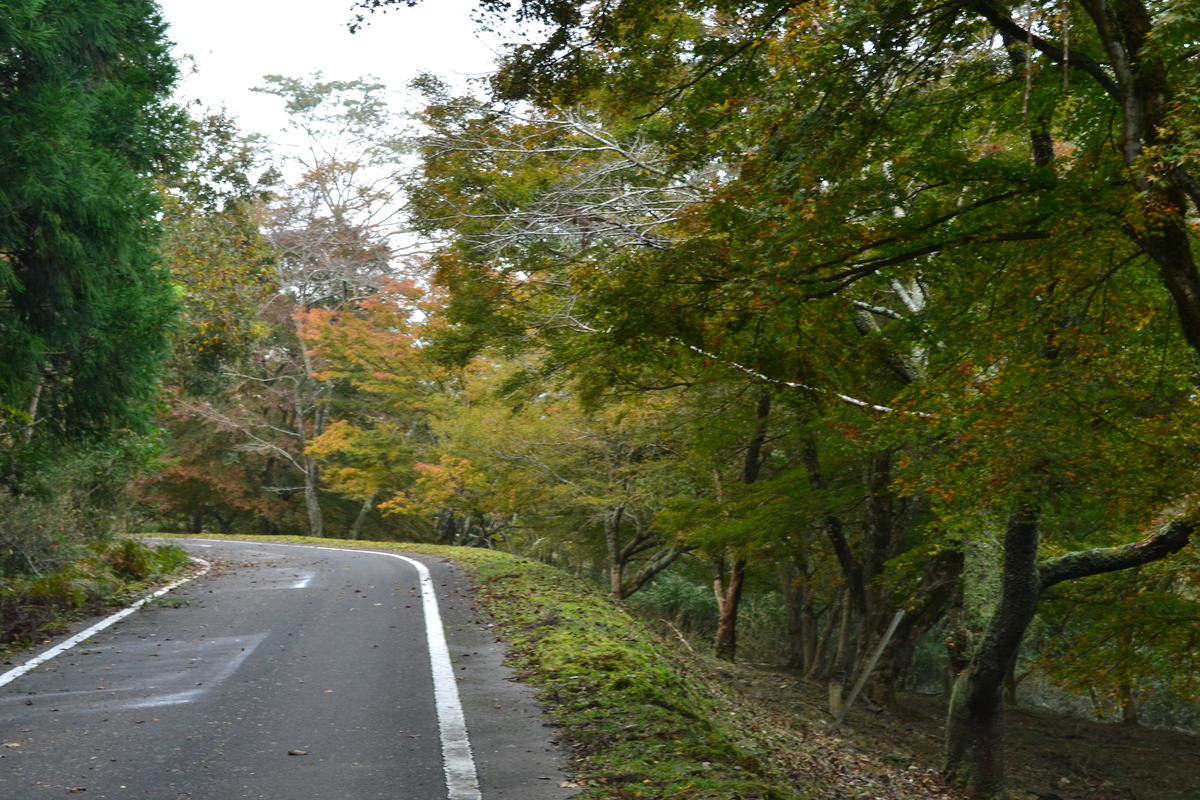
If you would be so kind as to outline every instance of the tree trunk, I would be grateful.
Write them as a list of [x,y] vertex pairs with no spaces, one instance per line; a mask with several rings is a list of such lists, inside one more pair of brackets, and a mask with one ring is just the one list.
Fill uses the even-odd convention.
[[852,601],[851,592],[845,591],[842,597],[842,603],[839,616],[836,648],[825,672],[825,678],[834,680],[843,685],[848,682],[848,665],[851,623],[852,619]]
[[1021,508],[1010,516],[1004,538],[1003,572],[1000,600],[989,622],[981,644],[955,682],[947,717],[944,772],[949,780],[964,785],[969,796],[983,800],[1000,800],[1005,792],[1003,683],[1028,625],[1035,613],[1041,588],[1036,560],[1039,538],[1037,512],[1030,508]]
[[718,594],[719,620],[715,643],[715,653],[717,658],[732,662],[736,660],[737,644],[737,622],[746,564],[744,559],[735,560],[731,570],[727,587],[722,592],[723,559],[714,559],[714,589]]
[[1005,786],[1003,743],[1003,682],[1043,591],[1061,582],[1133,568],[1169,557],[1188,544],[1196,526],[1186,519],[1171,522],[1146,539],[1125,545],[1072,552],[1040,562],[1036,560],[1039,536],[1036,512],[1026,507],[1011,514],[1005,534],[1000,598],[980,645],[956,680],[947,716],[945,776],[966,786],[971,797],[989,800],[1003,797]]
[[22,437],[23,442],[27,445],[31,442],[35,428],[40,401],[46,378],[45,372],[41,372],[31,397],[27,411],[28,419],[24,426]]
[[454,543],[457,533],[457,524],[456,517],[453,511],[449,509],[441,509],[437,515],[435,527],[439,544],[448,545]]
[[915,593],[915,600],[894,632],[892,642],[880,658],[869,684],[869,696],[878,703],[894,703],[896,690],[904,685],[916,646],[921,637],[944,616],[947,607],[960,591],[960,578],[962,573],[963,555],[959,550],[940,550],[935,556],[927,561],[921,583]]
[[621,505],[606,510],[604,521],[604,531],[609,565],[610,592],[614,596],[620,598],[622,593],[624,563],[621,557],[620,536],[620,526],[625,506]]
[[646,561],[633,578],[627,580],[623,579],[617,596],[621,599],[626,599],[637,591],[656,575],[665,570],[689,549],[675,544],[665,546],[659,550],[658,554]]
[[[746,565],[745,559],[738,559],[733,564],[727,588],[722,586],[725,561],[723,555],[713,558],[714,590],[717,596],[719,615],[718,628],[715,641],[715,653],[717,658],[731,662],[736,659],[737,643],[737,625]],[[770,392],[766,389],[760,394],[756,407],[756,425],[754,434],[747,446],[742,468],[741,482],[746,485],[756,483],[760,473],[763,451],[767,435],[772,402]]]
[[323,538],[325,534],[323,514],[319,497],[320,469],[316,459],[309,456],[304,456],[305,469],[304,474],[304,488],[305,504],[309,526],[309,535],[314,537]]
[[792,669],[803,670],[810,664],[816,644],[816,634],[813,623],[811,607],[810,576],[806,563],[802,560],[793,560],[780,568],[780,579],[787,615],[788,651],[786,666]]
[[845,588],[843,585],[838,591],[833,602],[826,609],[829,618],[818,641],[812,658],[809,662],[805,672],[806,676],[811,677],[817,676],[828,677],[831,671],[827,663],[830,647],[837,624],[835,616],[840,610],[844,603]]
[[1127,725],[1132,725],[1136,726],[1140,724],[1136,701],[1131,683],[1128,681],[1123,681],[1119,687],[1119,696],[1121,704],[1122,722]]
[[349,540],[357,540],[360,536],[366,520],[374,506],[378,494],[374,493],[364,499],[355,520],[349,532]]
[[203,516],[199,515],[194,515],[189,518],[188,522],[189,532],[193,534],[199,534],[203,532]]

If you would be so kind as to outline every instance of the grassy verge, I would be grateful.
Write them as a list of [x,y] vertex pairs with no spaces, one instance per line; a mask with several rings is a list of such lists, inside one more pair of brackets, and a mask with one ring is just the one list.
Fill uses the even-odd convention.
[[[745,710],[689,667],[689,659],[593,585],[531,560],[482,549],[286,537],[204,536],[209,538],[331,545],[425,553],[453,559],[473,576],[480,607],[490,615],[498,635],[508,643],[510,663],[523,681],[536,688],[551,720],[561,728],[579,798],[625,800],[632,798],[687,800],[803,800],[783,766],[772,755],[790,735]],[[782,747],[795,750],[798,741],[787,741]]]
[[30,646],[46,637],[64,633],[72,620],[86,614],[99,612],[112,605],[122,605],[129,598],[145,591],[147,583],[163,576],[179,572],[188,562],[188,555],[180,548],[172,546],[154,548],[132,539],[116,538],[88,543],[49,571],[33,570],[0,576],[0,651],[5,652]]

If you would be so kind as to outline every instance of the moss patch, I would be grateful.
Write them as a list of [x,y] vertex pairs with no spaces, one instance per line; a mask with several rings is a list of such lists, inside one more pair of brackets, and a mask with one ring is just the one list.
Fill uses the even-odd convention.
[[694,673],[680,653],[592,584],[570,578],[551,567],[508,555],[475,550],[453,553],[453,558],[474,574],[478,598],[509,645],[509,656],[520,677],[541,690],[541,696],[555,722],[562,725],[577,780],[586,798],[690,798],[784,800],[802,797],[752,740],[751,723]]

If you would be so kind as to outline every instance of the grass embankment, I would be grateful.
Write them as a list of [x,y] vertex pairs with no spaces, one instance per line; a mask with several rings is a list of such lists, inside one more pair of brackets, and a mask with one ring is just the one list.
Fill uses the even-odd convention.
[[188,555],[180,548],[172,546],[154,548],[132,539],[114,538],[80,545],[54,560],[50,569],[37,570],[29,564],[0,577],[0,652],[29,646],[47,637],[65,632],[72,620],[86,614],[98,613],[111,606],[125,605],[128,600],[145,592],[150,582],[167,575],[178,573],[188,562]]
[[472,574],[481,610],[489,615],[499,636],[507,642],[510,663],[522,681],[536,688],[552,722],[560,726],[573,780],[581,788],[579,798],[622,800],[630,798],[693,800],[804,800],[772,755],[787,735],[733,703],[691,671],[686,657],[593,584],[573,578],[544,564],[502,553],[482,549],[289,537],[203,536],[207,538],[329,545],[423,553],[452,559]]
[[685,657],[592,584],[572,578],[548,566],[499,553],[465,549],[452,556],[474,575],[478,599],[509,643],[509,656],[522,679],[539,688],[550,715],[563,726],[578,783],[585,787],[582,798],[688,798],[787,800],[801,797],[769,755],[778,744],[761,740],[779,736],[714,692],[699,675],[693,674]]

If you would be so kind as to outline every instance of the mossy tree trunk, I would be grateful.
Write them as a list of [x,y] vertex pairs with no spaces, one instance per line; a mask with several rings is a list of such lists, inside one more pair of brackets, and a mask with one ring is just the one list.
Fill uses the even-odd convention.
[[1001,597],[979,647],[955,682],[947,717],[944,773],[949,778],[964,785],[971,796],[979,798],[1002,798],[1005,788],[1003,683],[1011,662],[1016,656],[1023,635],[1036,610],[1040,588],[1037,571],[1038,526],[1036,510],[1023,507],[1010,516],[1005,534]]
[[1041,593],[1055,584],[1084,577],[1128,569],[1165,558],[1186,546],[1195,528],[1191,521],[1174,521],[1146,539],[1128,545],[1074,552],[1040,562],[1036,561],[1039,540],[1038,511],[1024,506],[1011,514],[1005,531],[1000,599],[979,644],[956,679],[947,715],[944,775],[965,787],[969,796],[978,800],[997,800],[1004,797],[1006,786],[1004,755],[1004,682],[1029,623],[1033,619]]

